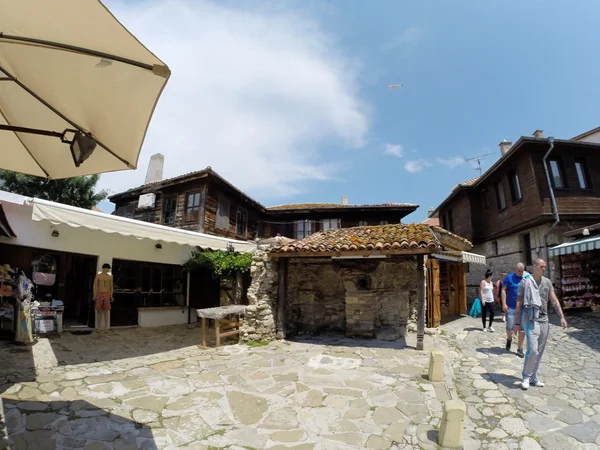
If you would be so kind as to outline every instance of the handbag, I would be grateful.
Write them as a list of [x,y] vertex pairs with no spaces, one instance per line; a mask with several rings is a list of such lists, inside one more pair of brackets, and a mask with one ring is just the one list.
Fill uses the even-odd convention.
[[476,298],[473,304],[469,314],[471,317],[476,318],[481,313],[482,309],[481,302],[479,298]]

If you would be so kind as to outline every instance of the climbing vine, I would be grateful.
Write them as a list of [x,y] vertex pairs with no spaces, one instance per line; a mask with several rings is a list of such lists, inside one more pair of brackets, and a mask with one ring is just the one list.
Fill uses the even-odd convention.
[[203,269],[211,271],[215,279],[219,279],[222,282],[226,282],[235,278],[237,272],[245,273],[249,271],[252,263],[252,256],[247,253],[240,253],[218,250],[215,251],[208,250],[193,252],[191,257],[184,265],[187,271],[191,271],[199,269]]

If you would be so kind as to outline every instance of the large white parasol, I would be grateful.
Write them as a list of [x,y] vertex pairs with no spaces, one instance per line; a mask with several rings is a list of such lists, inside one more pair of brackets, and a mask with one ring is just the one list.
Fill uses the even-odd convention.
[[142,44],[97,0],[0,0],[0,168],[50,178],[62,178],[136,168],[140,151],[153,111],[170,75],[170,69]]

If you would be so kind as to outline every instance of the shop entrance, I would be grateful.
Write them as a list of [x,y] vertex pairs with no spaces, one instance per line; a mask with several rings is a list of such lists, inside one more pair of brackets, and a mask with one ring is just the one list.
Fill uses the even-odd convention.
[[0,253],[4,264],[8,263],[16,270],[24,272],[29,279],[33,280],[32,270],[35,262],[47,256],[52,258],[56,264],[55,271],[55,281],[50,285],[35,285],[34,292],[36,300],[41,301],[48,299],[62,300],[64,305],[63,322],[63,329],[73,327],[94,327],[94,321],[92,304],[93,290],[93,283],[96,273],[97,257],[79,254],[4,244],[0,244]]
[[460,262],[440,260],[433,258],[429,258],[427,262],[427,295],[428,299],[427,322],[427,326],[433,328],[438,327],[441,323],[452,319],[462,314],[467,314],[466,289],[466,273],[465,264]]

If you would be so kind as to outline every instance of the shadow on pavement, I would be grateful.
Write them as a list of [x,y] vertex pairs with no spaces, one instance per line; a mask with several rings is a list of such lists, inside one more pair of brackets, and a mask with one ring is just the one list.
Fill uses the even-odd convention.
[[510,389],[521,389],[520,382],[521,384],[522,379],[512,375],[508,375],[497,373],[487,373],[489,380],[497,384],[500,384]]
[[0,436],[0,443],[6,443],[17,449],[83,448],[112,448],[158,450],[150,427],[127,418],[112,414],[96,406],[82,400],[73,401],[39,402],[31,401],[9,400],[2,398],[3,415],[0,419],[6,428],[7,436]]
[[509,355],[510,353],[506,351],[506,349],[502,347],[481,347],[476,349],[476,351],[482,353],[486,354],[501,355],[506,356],[504,355]]
[[35,381],[36,375],[32,346],[28,345],[18,344],[11,341],[0,341],[0,394],[4,392],[14,384],[22,382],[30,382]]
[[329,333],[323,334],[301,334],[293,335],[287,338],[290,342],[303,343],[314,345],[335,346],[370,348],[405,349],[415,349],[415,345],[410,345],[404,337],[393,340],[372,339],[348,338],[343,334]]

